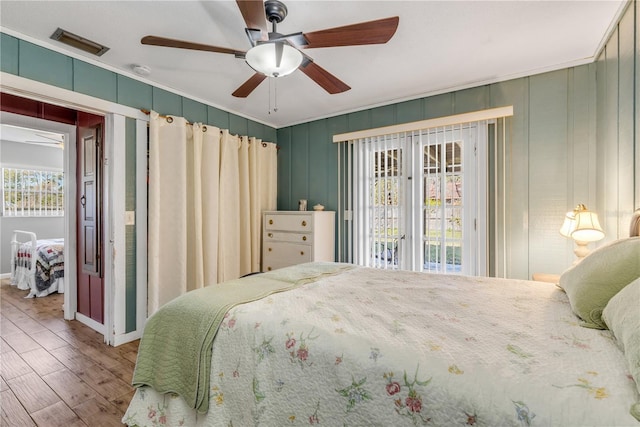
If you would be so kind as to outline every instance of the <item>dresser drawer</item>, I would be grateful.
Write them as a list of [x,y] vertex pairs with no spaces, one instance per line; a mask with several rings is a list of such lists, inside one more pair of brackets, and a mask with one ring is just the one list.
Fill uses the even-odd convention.
[[307,213],[302,213],[298,214],[291,214],[283,215],[265,214],[265,226],[266,230],[280,230],[291,231],[310,232],[313,228],[313,216]]
[[275,241],[288,242],[295,243],[306,244],[310,245],[313,241],[313,234],[295,233],[276,231],[267,231],[265,235],[264,243]]
[[335,261],[335,255],[334,234],[335,230],[335,212],[329,211],[264,211],[262,221],[262,234],[261,271],[265,272],[302,263],[318,261]]
[[263,271],[269,271],[289,266],[312,261],[312,249],[310,246],[304,245],[280,242],[270,242],[265,244],[263,251]]

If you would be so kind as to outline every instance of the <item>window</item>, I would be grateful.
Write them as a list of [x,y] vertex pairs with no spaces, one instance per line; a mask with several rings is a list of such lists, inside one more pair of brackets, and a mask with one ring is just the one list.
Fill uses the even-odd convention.
[[[499,248],[503,247],[495,221],[503,210],[504,198],[498,180],[489,173],[490,156],[498,156],[493,161],[493,174],[501,172],[498,149],[504,142],[504,117],[513,113],[507,106],[497,109],[333,136],[335,142],[343,142],[338,152],[338,169],[339,197],[338,212],[339,260],[377,268],[478,275],[497,274]],[[462,120],[468,117],[481,120]]]
[[419,271],[477,274],[475,263],[467,254],[477,252],[473,244],[476,219],[481,214],[476,211],[475,191],[486,192],[485,187],[472,185],[470,195],[465,192],[465,182],[475,183],[487,181],[475,176],[476,164],[475,148],[485,142],[479,140],[478,126],[486,133],[486,121],[454,126],[448,126],[354,141],[354,160],[360,179],[354,180],[353,192],[357,201],[354,205],[354,227],[358,236],[355,242],[355,262],[380,268],[403,269]]
[[64,216],[64,171],[48,170],[33,170],[13,168],[2,168],[2,196],[3,202],[2,215],[8,217],[60,216]]

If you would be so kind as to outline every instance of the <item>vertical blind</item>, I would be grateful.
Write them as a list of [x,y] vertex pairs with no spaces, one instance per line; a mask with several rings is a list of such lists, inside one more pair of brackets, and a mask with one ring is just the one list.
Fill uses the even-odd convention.
[[3,216],[23,216],[27,217],[34,216],[64,216],[64,171],[44,170],[34,170],[14,168],[3,168],[2,180],[3,200],[3,206],[2,210]]
[[[506,184],[505,115],[502,110],[498,118],[488,121],[461,122],[439,126],[418,127],[428,121],[417,122],[415,128],[392,133],[384,129],[376,136],[376,129],[365,131],[363,137],[346,138],[342,135],[334,136],[334,142],[341,142],[338,152],[338,257],[339,261],[387,269],[403,269],[419,271],[461,272],[462,261],[471,262],[471,258],[479,258],[486,264],[478,270],[497,276],[506,276]],[[476,144],[466,147],[463,142],[476,134],[482,133],[485,153],[477,159],[491,169],[491,175],[476,175],[463,183],[463,167],[474,168],[462,163],[462,159],[476,154]],[[471,201],[478,210],[483,210],[482,220],[491,223],[486,226],[491,235],[472,233],[477,224],[473,221],[466,222],[472,225],[463,226],[463,210]],[[473,254],[463,252],[465,246],[477,248]],[[477,176],[486,182],[484,187],[478,187]]]

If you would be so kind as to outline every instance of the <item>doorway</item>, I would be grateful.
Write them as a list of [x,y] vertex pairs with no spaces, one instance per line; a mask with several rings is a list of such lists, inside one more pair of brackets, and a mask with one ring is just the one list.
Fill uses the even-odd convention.
[[[102,216],[102,163],[101,148],[87,153],[84,148],[89,146],[89,140],[82,138],[83,133],[91,129],[94,134],[93,142],[103,144],[104,138],[104,117],[46,103],[2,93],[2,123],[33,127],[46,131],[57,132],[65,134],[64,167],[65,182],[64,187],[65,213],[64,227],[65,249],[65,277],[64,318],[68,320],[77,319],[104,335],[104,289],[103,260],[100,255],[103,251]],[[77,185],[82,182],[78,177],[86,170],[87,162],[92,162],[90,169],[93,176],[91,183],[92,191],[87,200],[87,193],[84,186]],[[93,233],[80,232],[80,227],[85,226],[89,215],[93,224]],[[80,260],[90,260],[87,256],[89,252],[94,254],[93,265],[87,270],[87,263]]]

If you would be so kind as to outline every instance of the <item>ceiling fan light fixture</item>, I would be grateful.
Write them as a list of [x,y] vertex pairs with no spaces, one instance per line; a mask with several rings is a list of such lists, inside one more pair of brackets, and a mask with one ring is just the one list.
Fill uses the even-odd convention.
[[276,43],[262,43],[255,46],[246,52],[245,59],[248,65],[256,71],[270,77],[281,77],[290,74],[299,67],[303,60],[303,55],[296,49],[286,43],[282,43],[283,51],[280,66],[276,65]]

